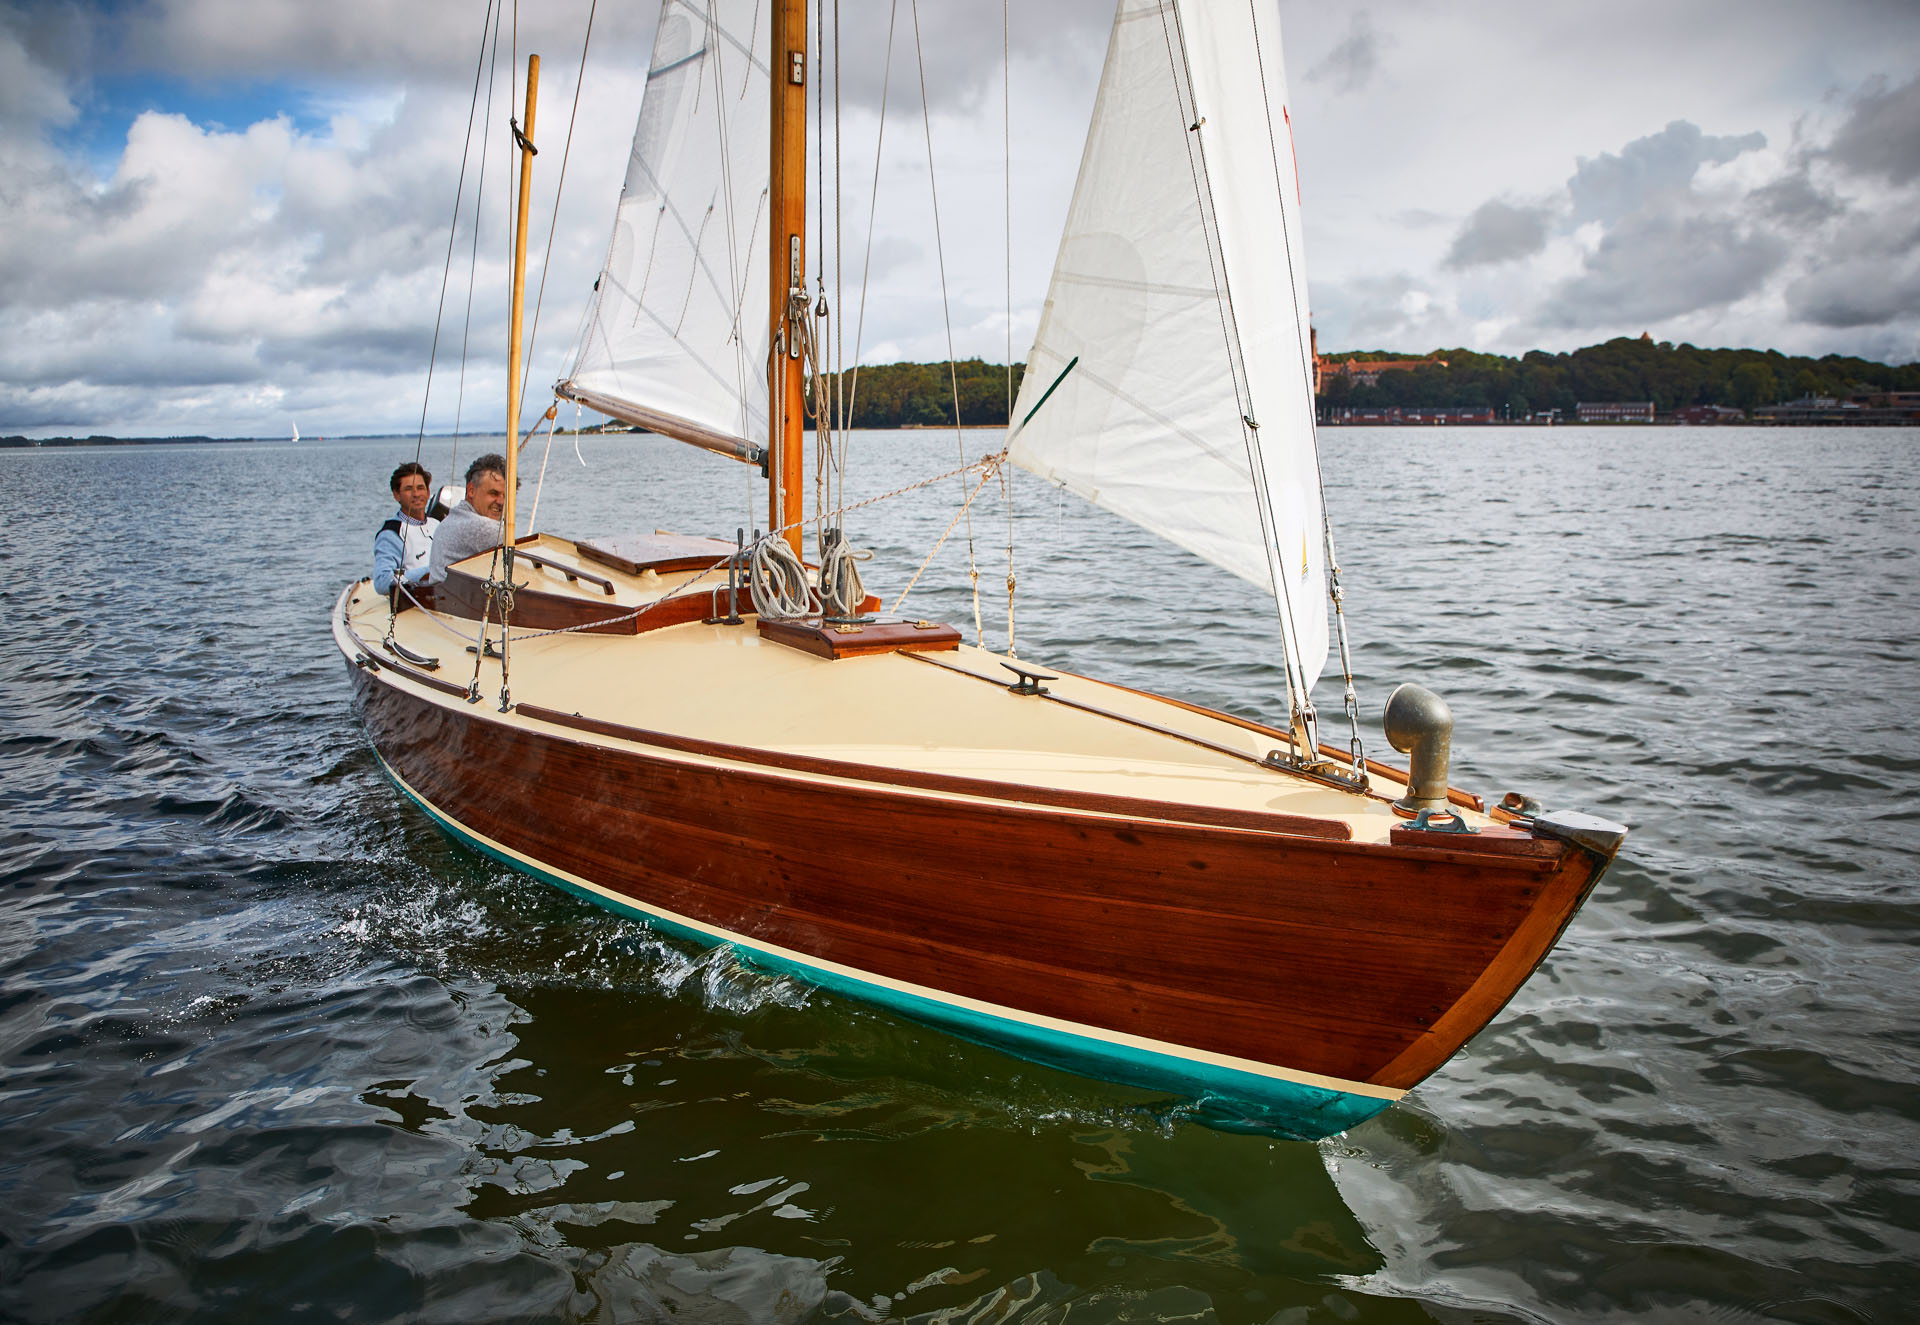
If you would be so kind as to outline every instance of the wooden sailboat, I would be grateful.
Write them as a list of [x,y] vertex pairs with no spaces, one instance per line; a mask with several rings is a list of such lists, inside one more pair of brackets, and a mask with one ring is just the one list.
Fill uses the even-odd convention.
[[[1445,706],[1414,687],[1395,692],[1387,723],[1411,773],[1320,744],[1310,694],[1340,629],[1313,442],[1298,210],[1274,0],[1243,7],[1121,0],[1081,174],[1007,456],[1247,577],[1273,596],[1294,712],[1275,727],[966,646],[952,626],[870,615],[873,600],[800,607],[750,592],[732,541],[664,533],[577,541],[541,531],[455,566],[423,605],[391,605],[363,581],[342,591],[331,618],[374,749],[395,784],[447,833],[514,868],[675,934],[1041,1061],[1199,1099],[1212,1120],[1324,1137],[1385,1109],[1485,1026],[1542,960],[1620,845],[1625,829],[1587,816],[1495,807],[1445,785]],[[560,395],[766,470],[771,532],[755,551],[800,550],[802,382],[808,340],[803,181],[807,57],[804,3],[665,3],[625,191],[582,352]],[[518,434],[519,281],[509,416]],[[741,314],[752,288],[770,291],[767,324]]]

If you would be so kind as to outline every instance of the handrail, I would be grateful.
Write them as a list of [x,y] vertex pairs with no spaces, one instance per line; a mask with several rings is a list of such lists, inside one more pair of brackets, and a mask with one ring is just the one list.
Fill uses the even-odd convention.
[[612,595],[616,592],[614,582],[588,572],[549,559],[528,551],[516,549],[513,554],[515,558],[527,561],[536,566],[559,570],[569,581],[583,580],[601,587],[607,595]]

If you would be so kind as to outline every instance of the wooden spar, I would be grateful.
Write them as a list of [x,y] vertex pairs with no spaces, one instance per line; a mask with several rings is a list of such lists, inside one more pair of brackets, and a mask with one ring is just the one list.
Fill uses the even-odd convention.
[[782,529],[796,556],[800,555],[803,482],[803,364],[799,327],[788,319],[797,295],[804,308],[806,119],[805,74],[807,57],[805,0],[773,0],[770,203],[772,255],[770,263],[771,329],[769,396],[771,434],[768,460],[770,528]]
[[521,365],[525,270],[532,159],[536,151],[533,140],[540,56],[529,55],[523,127],[520,134],[521,158],[520,163],[513,272],[511,286],[506,471],[503,531],[510,546],[516,527],[517,459],[522,388]]

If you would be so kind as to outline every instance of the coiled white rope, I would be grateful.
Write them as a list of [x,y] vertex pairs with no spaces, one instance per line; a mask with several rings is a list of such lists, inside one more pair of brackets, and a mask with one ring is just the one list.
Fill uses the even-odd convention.
[[754,611],[762,618],[771,620],[788,619],[816,614],[819,610],[818,601],[802,563],[785,539],[771,533],[755,543],[749,556],[749,590]]
[[866,596],[858,568],[858,562],[870,560],[873,555],[871,549],[855,549],[848,543],[842,530],[829,528],[823,536],[824,547],[820,572],[820,596],[824,612],[830,616],[845,617],[855,615]]

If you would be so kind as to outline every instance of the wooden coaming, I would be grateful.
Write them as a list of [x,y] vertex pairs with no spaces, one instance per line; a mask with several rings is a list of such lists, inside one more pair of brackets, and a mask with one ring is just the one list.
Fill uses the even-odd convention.
[[732,767],[528,729],[410,691],[367,669],[354,669],[356,690],[377,748],[416,793],[471,830],[643,904],[844,966],[1023,1011],[1311,1073],[1400,1089],[1425,1077],[1498,1011],[1550,947],[1597,872],[1592,854],[1569,848],[1552,859],[1321,840],[1277,833],[1099,816],[1064,807],[1009,805],[764,769]]
[[[709,619],[726,611],[726,589],[691,592],[650,605],[636,615],[637,605],[536,588],[530,584],[515,589],[512,623],[516,630],[534,631],[573,628],[580,633],[626,635]],[[488,613],[486,578],[455,568],[437,587],[428,605],[441,612],[477,621]],[[488,619],[498,624],[497,608]]]

